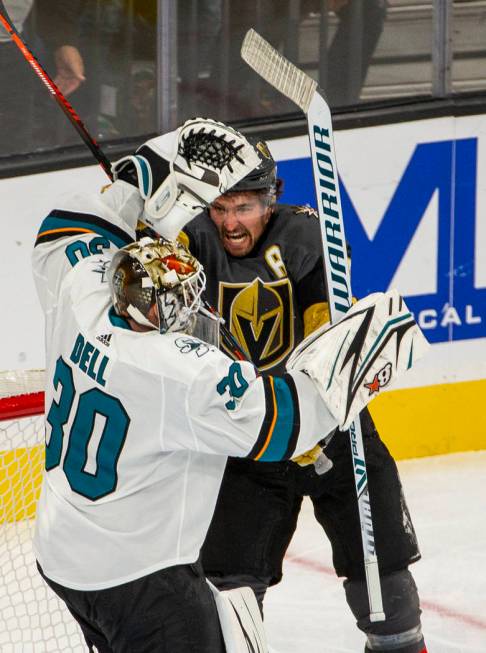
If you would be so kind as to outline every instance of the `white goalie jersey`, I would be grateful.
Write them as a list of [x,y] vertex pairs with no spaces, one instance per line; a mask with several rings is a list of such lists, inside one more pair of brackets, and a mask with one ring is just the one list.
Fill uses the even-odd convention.
[[37,516],[34,550],[43,571],[50,579],[73,589],[94,590],[122,584],[168,566],[196,561],[211,519],[228,455],[254,458],[263,462],[288,459],[304,452],[337,426],[311,379],[302,371],[292,371],[283,377],[261,377],[249,362],[235,362],[211,345],[181,333],[135,332],[112,309],[106,273],[112,253],[133,240],[135,225],[143,207],[137,190],[119,180],[102,195],[74,197],[49,215],[40,226],[33,257],[34,277],[46,320],[46,470]]

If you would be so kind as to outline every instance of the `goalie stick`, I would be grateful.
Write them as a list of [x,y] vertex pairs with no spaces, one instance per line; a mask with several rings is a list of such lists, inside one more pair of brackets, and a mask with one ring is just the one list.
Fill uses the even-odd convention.
[[[241,56],[248,65],[272,86],[295,103],[307,117],[314,181],[323,247],[325,275],[331,322],[339,320],[351,306],[352,300],[349,269],[334,147],[332,120],[329,107],[316,82],[284,57],[254,30],[250,29],[245,36],[241,50]],[[368,487],[366,463],[360,422],[356,419],[349,428],[350,439],[359,512],[371,621],[385,621],[383,606]]]
[[[8,13],[2,0],[0,0],[0,21],[21,53],[50,93],[52,98],[60,107],[111,181],[113,181],[113,176],[111,163],[93,137],[89,133],[78,114],[54,82],[25,42],[14,25]],[[232,354],[237,360],[248,360],[248,356],[243,351],[229,329],[220,320],[220,327],[221,335]],[[213,315],[218,315],[217,311],[211,306],[207,300],[203,297],[204,308]]]

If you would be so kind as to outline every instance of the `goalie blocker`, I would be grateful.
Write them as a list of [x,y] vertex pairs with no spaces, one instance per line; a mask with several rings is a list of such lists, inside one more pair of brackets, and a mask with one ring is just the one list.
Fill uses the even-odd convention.
[[411,367],[428,350],[429,345],[402,298],[395,289],[385,293],[375,293],[357,302],[340,321],[332,325],[328,323],[313,333],[296,348],[287,363],[287,370],[298,370],[306,372],[313,380],[321,396],[342,430],[347,430],[353,421],[365,406],[384,389],[389,389],[397,378]]

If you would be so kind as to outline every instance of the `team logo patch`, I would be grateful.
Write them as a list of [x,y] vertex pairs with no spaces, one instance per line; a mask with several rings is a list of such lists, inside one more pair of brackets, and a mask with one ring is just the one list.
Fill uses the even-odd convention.
[[220,282],[219,293],[219,312],[224,317],[231,332],[258,369],[263,371],[279,364],[290,352],[294,345],[294,328],[292,312],[292,286],[287,278],[265,283],[260,278],[256,278],[252,283],[230,284]]
[[97,273],[101,275],[101,283],[106,283],[107,281],[107,272],[111,262],[110,260],[102,260],[100,261],[95,261],[96,267],[93,268],[93,272]]
[[261,141],[260,141],[256,144],[256,148],[264,158],[268,159],[272,158],[269,150],[265,142]]
[[364,383],[364,387],[366,387],[369,391],[369,396],[375,393],[377,393],[390,382],[392,375],[392,368],[391,363],[388,363],[376,373],[372,381],[368,383]]
[[304,205],[306,206],[299,206],[295,207],[295,213],[298,214],[303,214],[317,218],[319,217],[318,214],[317,210],[312,207],[308,205]]
[[193,352],[200,358],[206,354],[210,351],[210,347],[206,344],[198,340],[192,339],[193,338],[180,337],[175,340],[175,344],[179,349],[181,354],[189,354]]

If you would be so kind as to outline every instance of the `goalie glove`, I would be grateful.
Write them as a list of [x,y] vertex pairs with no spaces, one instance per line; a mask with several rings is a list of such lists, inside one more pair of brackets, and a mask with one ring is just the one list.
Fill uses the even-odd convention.
[[171,240],[175,239],[182,228],[216,198],[227,191],[260,164],[258,154],[241,133],[221,123],[210,119],[197,118],[187,121],[176,130],[149,140],[136,151],[134,155],[127,156],[114,163],[112,167],[114,178],[124,180],[138,187],[141,196],[144,200],[144,211],[141,219],[163,236]]
[[313,380],[319,393],[342,430],[346,430],[365,406],[384,389],[388,389],[398,377],[411,367],[428,349],[429,345],[397,290],[373,294],[357,302],[340,321],[332,325],[326,324],[299,344],[287,361],[287,370],[300,370],[306,372]]

